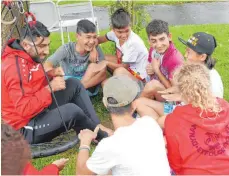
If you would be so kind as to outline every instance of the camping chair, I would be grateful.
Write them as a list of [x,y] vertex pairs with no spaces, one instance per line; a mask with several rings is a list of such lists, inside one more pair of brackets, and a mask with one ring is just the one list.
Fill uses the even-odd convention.
[[65,28],[68,36],[68,43],[70,40],[69,29],[67,28],[72,27],[76,27],[78,22],[83,19],[87,19],[91,21],[95,24],[97,28],[97,32],[99,33],[99,29],[97,19],[94,15],[93,7],[92,2],[91,0],[86,1],[88,2],[84,2],[69,4],[61,5],[61,2],[65,0],[58,0],[56,4],[57,11],[59,16],[59,22],[61,30],[61,34],[62,44],[64,44],[64,39],[63,28]]

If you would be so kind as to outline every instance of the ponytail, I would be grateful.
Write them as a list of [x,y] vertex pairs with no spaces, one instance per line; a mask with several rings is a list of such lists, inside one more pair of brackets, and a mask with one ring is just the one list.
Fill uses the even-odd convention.
[[211,55],[207,55],[207,57],[205,61],[204,60],[206,67],[207,65],[207,68],[211,70],[212,69],[213,69],[216,63],[216,60],[212,58],[212,56]]

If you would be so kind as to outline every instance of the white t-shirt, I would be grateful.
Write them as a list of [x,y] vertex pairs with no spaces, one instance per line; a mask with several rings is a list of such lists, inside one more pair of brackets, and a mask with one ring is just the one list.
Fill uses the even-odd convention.
[[210,69],[210,74],[211,86],[213,95],[220,98],[223,98],[224,90],[222,81],[220,76],[218,72],[214,69],[212,69],[211,71]]
[[89,169],[93,172],[97,174],[107,174],[111,169],[112,175],[121,176],[131,176],[135,175],[138,176],[145,175],[143,176],[154,175],[164,175],[162,176],[170,175],[170,168],[169,166],[165,148],[165,143],[163,137],[162,130],[154,119],[145,115],[144,117],[137,119],[132,125],[118,128],[112,136],[104,139],[99,143],[92,155],[88,160],[86,164]]
[[146,71],[146,67],[148,62],[148,51],[142,39],[136,34],[132,31],[131,32],[129,37],[125,43],[121,46],[120,47],[119,40],[113,31],[111,31],[106,34],[107,39],[116,43],[116,48],[118,48],[122,53],[122,62],[130,65],[130,69],[137,73],[139,73],[142,79],[144,79],[147,75]]

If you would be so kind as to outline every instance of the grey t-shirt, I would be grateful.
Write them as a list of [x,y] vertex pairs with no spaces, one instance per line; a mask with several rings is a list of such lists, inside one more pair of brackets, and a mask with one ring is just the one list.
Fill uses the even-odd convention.
[[[82,77],[84,74],[87,68],[89,63],[89,59],[90,53],[84,54],[86,55],[81,55],[75,50],[76,42],[70,42],[66,44],[65,44],[58,48],[56,52],[48,58],[48,61],[52,63],[55,67],[59,65],[62,67],[65,73],[65,76]],[[97,47],[98,57],[99,61],[103,60],[104,59],[104,55],[100,47],[98,45]]]

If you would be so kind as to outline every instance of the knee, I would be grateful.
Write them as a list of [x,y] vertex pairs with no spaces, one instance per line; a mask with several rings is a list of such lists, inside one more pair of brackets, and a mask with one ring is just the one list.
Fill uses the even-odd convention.
[[88,69],[94,69],[96,65],[95,63],[90,63],[87,68]]
[[115,69],[113,75],[121,75],[126,74],[127,70],[123,67],[118,67],[120,68]]
[[137,107],[141,106],[144,102],[144,100],[147,98],[141,97],[137,98],[133,103],[133,104],[136,108]]
[[75,90],[79,89],[84,88],[84,87],[81,82],[81,81],[76,78],[70,78],[66,80],[66,88],[67,90],[72,89],[70,90]]
[[106,67],[102,69],[101,72],[103,75],[106,75],[107,67]]
[[83,117],[81,116],[85,114],[84,113],[82,109],[75,104],[73,103],[69,103],[62,105],[60,108],[60,110],[64,120],[67,121],[80,117]]
[[151,81],[146,84],[144,89],[147,90],[152,90],[158,87],[160,87],[161,83],[157,80],[153,80]]

